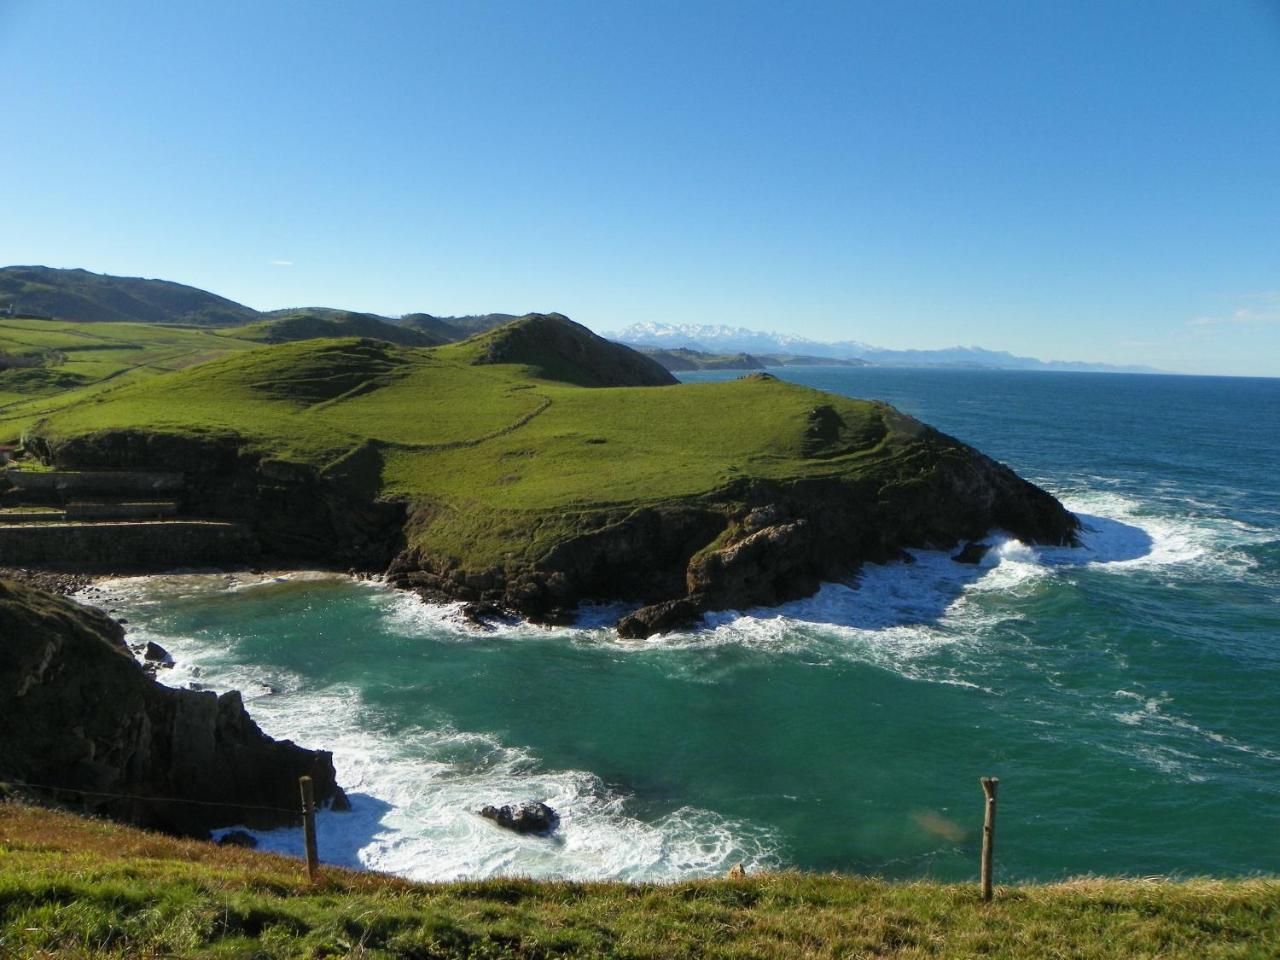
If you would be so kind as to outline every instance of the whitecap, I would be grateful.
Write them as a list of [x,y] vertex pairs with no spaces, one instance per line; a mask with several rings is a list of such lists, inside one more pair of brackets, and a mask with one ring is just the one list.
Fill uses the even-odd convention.
[[[299,674],[238,662],[233,648],[140,625],[130,627],[130,642],[161,642],[177,662],[159,678],[171,686],[240,691],[259,726],[271,736],[332,751],[338,779],[352,800],[351,812],[322,811],[317,818],[318,841],[324,862],[390,872],[422,881],[511,875],[554,878],[666,881],[719,874],[738,861],[754,871],[783,864],[778,839],[766,828],[688,805],[645,819],[631,815],[628,796],[609,787],[589,771],[546,768],[534,754],[483,733],[441,726],[400,728],[366,708],[356,687],[339,685],[317,689]],[[515,835],[476,815],[480,806],[527,799],[544,800],[560,813],[560,825],[550,837]],[[112,582],[112,597],[127,596],[130,607],[200,594],[201,582],[185,578],[132,579]],[[383,601],[390,616],[408,617],[400,626],[430,627],[435,639],[444,627],[462,634],[476,629],[454,619],[450,606],[404,603],[409,595],[387,590]],[[301,829],[250,831],[264,850],[301,856]],[[206,578],[203,587],[216,593],[237,589],[220,578]]]

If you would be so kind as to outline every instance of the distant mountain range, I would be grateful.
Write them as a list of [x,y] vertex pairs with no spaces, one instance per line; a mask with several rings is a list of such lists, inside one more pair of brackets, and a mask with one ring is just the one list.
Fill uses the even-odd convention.
[[[499,313],[442,317],[420,312],[392,318],[324,307],[293,308],[263,312],[194,287],[162,280],[101,275],[84,270],[28,266],[0,267],[0,311],[78,321],[117,321],[223,327],[258,324],[254,337],[268,343],[317,336],[358,335],[423,345],[461,340],[515,319],[515,314]],[[658,355],[672,369],[692,369],[741,364],[766,366],[858,361],[880,365],[985,369],[1156,373],[1155,368],[1069,361],[1046,361],[978,347],[955,347],[933,350],[891,350],[854,340],[827,342],[798,336],[717,325],[646,322],[604,336]],[[680,356],[678,351],[698,351],[711,357]],[[395,325],[395,331],[379,325]]]
[[852,340],[828,342],[785,334],[760,332],[740,327],[694,324],[676,325],[653,321],[635,324],[604,336],[639,348],[671,351],[686,349],[710,354],[791,355],[838,360],[862,360],[879,365],[904,366],[936,366],[976,369],[1154,373],[1161,372],[1149,366],[1133,365],[1126,366],[1076,361],[1046,361],[973,346],[925,350],[891,350]]

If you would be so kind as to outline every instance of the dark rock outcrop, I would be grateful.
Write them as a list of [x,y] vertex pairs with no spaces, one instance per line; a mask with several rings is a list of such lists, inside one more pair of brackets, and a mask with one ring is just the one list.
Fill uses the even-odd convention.
[[264,829],[296,821],[299,776],[312,776],[317,799],[345,807],[345,797],[337,785],[329,752],[308,750],[264,735],[245,710],[239,695],[169,689],[151,679],[127,649],[120,626],[103,613],[16,583],[0,581],[0,764],[0,779],[28,784],[36,797],[153,829],[189,836],[207,836],[211,829],[240,824]]
[[695,626],[701,618],[705,609],[701,597],[682,597],[677,599],[652,604],[621,618],[617,626],[618,635],[624,639],[643,639],[658,633],[666,633]]
[[555,810],[543,802],[525,801],[520,803],[499,806],[486,805],[479,811],[479,815],[495,822],[500,826],[518,833],[549,833],[559,824],[559,817]]
[[952,556],[953,560],[958,563],[973,565],[979,564],[991,548],[990,544],[983,542],[969,542],[959,552]]
[[171,655],[160,645],[152,641],[148,641],[143,651],[143,659],[147,661],[168,665],[172,665],[173,661]]

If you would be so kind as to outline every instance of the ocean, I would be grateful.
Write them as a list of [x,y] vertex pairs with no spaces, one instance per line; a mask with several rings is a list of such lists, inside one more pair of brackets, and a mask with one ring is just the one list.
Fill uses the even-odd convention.
[[[1001,778],[996,873],[1001,882],[1082,875],[1243,875],[1280,870],[1280,380],[1014,372],[821,367],[776,369],[777,375],[836,393],[883,399],[1003,461],[1060,497],[1086,524],[1082,548],[1034,548],[1000,536],[981,567],[959,566],[943,553],[918,552],[916,562],[867,567],[855,583],[826,585],[815,597],[776,608],[713,615],[703,631],[622,642],[607,627],[619,609],[586,609],[577,627],[550,630],[519,624],[486,633],[463,623],[454,608],[326,574],[190,574],[113,581],[109,606],[128,621],[131,641],[157,640],[178,660],[162,677],[172,685],[240,691],[265,732],[331,751],[354,810],[318,817],[322,859],[430,880],[500,875],[666,881],[725,872],[732,864],[958,880],[976,876],[983,804],[979,776]],[[478,806],[530,798],[548,801],[563,817],[552,837],[517,837],[474,815]],[[300,853],[298,830],[258,833],[263,848]]]

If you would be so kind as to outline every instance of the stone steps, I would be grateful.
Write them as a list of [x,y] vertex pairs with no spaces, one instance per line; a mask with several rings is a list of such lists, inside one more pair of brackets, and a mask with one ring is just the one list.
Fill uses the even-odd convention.
[[36,566],[49,565],[108,569],[193,567],[237,563],[257,553],[257,544],[247,523],[182,516],[180,499],[186,483],[182,474],[129,471],[47,471],[11,468],[3,473],[9,487],[0,497],[0,566]]

